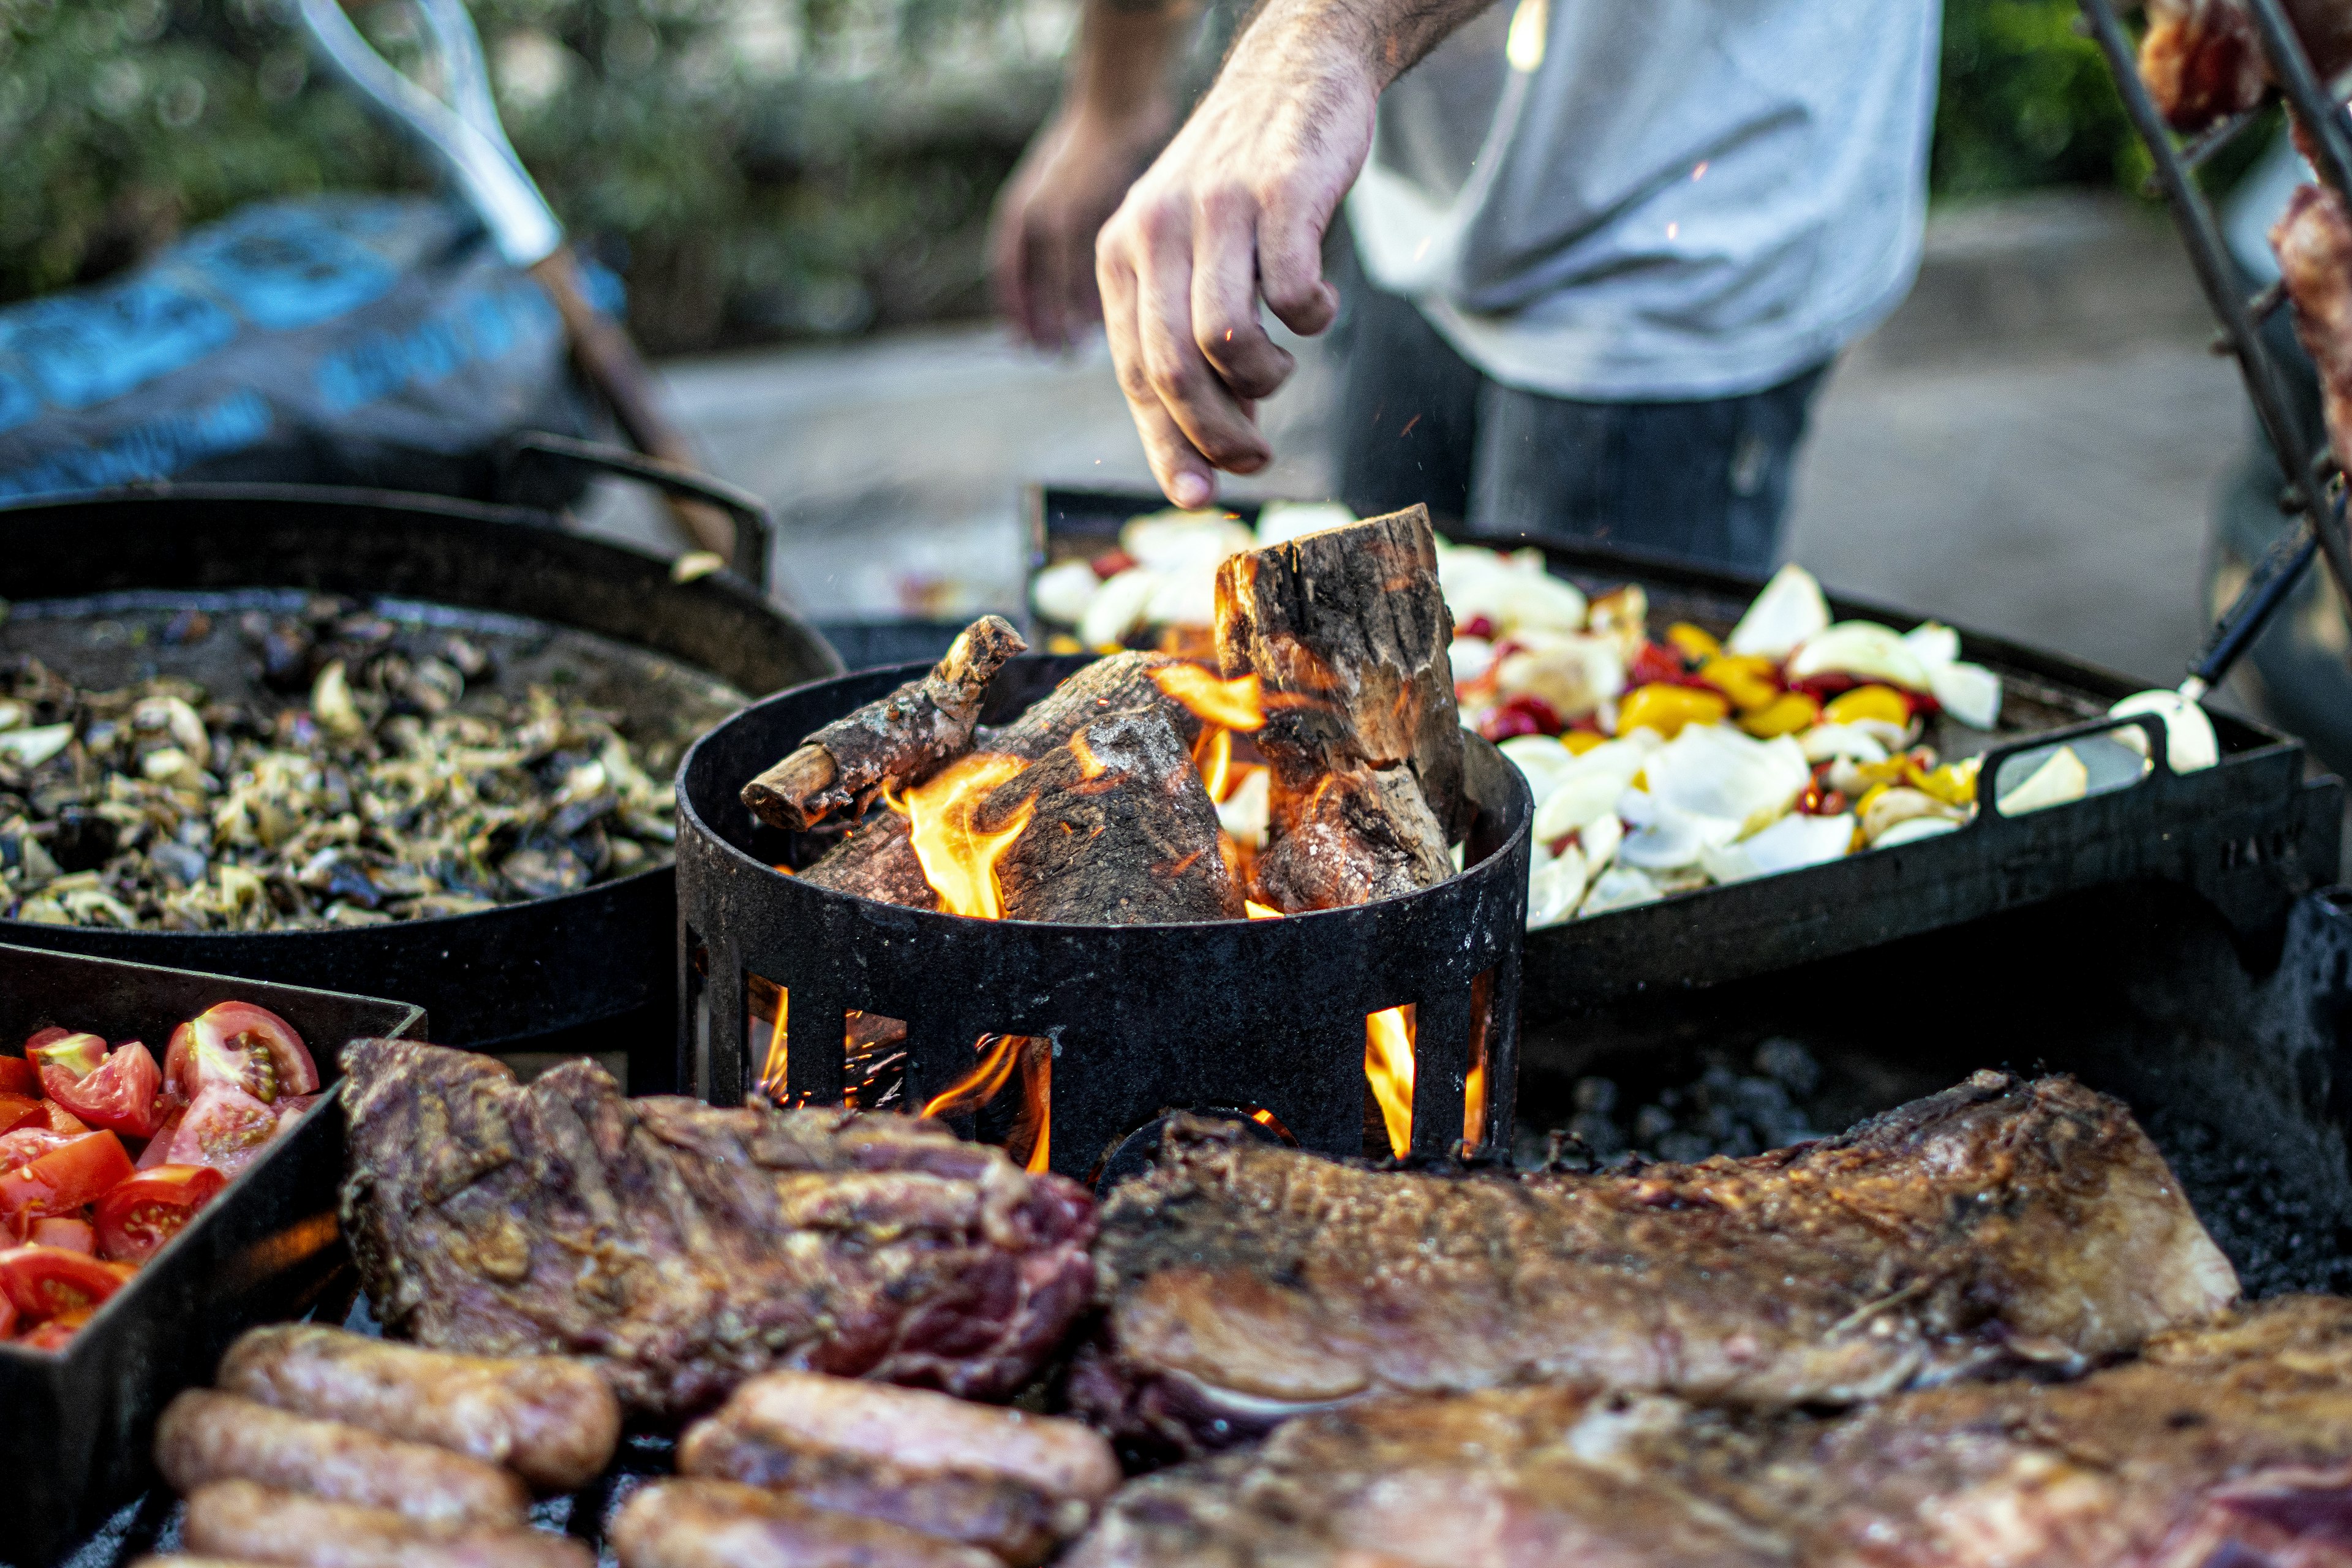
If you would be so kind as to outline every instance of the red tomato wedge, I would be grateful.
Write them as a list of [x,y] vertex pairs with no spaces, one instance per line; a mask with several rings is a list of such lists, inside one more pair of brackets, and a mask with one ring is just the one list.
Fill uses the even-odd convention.
[[16,1309],[4,1294],[0,1294],[0,1340],[13,1337],[17,1327],[18,1316]]
[[73,1325],[85,1321],[132,1274],[129,1268],[58,1247],[28,1245],[0,1251],[0,1289],[22,1320],[60,1321]]
[[62,1074],[68,1082],[97,1069],[109,1051],[104,1037],[90,1033],[59,1034],[39,1045],[27,1045],[26,1057],[40,1071],[45,1088],[56,1074]]
[[100,1067],[79,1078],[68,1077],[62,1069],[45,1066],[42,1069],[43,1085],[50,1100],[91,1126],[112,1131],[130,1138],[151,1138],[164,1110],[157,1102],[162,1073],[142,1042],[131,1041],[107,1056]]
[[[232,1178],[258,1156],[278,1130],[277,1110],[231,1084],[215,1083],[205,1089],[189,1109],[174,1135],[166,1158],[168,1163],[208,1166]],[[5,1211],[5,1194],[0,1194],[0,1211]]]
[[48,1130],[58,1133],[77,1136],[89,1132],[90,1129],[69,1110],[54,1100],[43,1101]]
[[0,1177],[0,1217],[22,1231],[34,1219],[55,1215],[71,1215],[132,1174],[133,1167],[119,1139],[111,1132],[97,1131],[76,1138]]
[[0,1133],[5,1133],[26,1123],[33,1123],[46,1127],[46,1110],[38,1099],[14,1092],[0,1092]]
[[0,1136],[0,1176],[19,1168],[72,1142],[73,1135],[58,1133],[42,1125],[27,1124]]
[[0,1092],[22,1096],[37,1097],[39,1093],[39,1082],[37,1066],[24,1058],[0,1055]]
[[187,1224],[202,1207],[227,1184],[222,1172],[206,1166],[163,1164],[137,1173],[100,1197],[97,1207],[97,1247],[100,1257],[120,1262],[142,1263]]
[[75,1217],[49,1217],[37,1220],[33,1224],[28,1239],[34,1245],[51,1247],[88,1254],[96,1254],[96,1231],[89,1222]]
[[53,1026],[37,1030],[25,1040],[24,1048],[28,1055],[33,1049],[69,1037],[74,1031]]
[[215,1005],[174,1031],[167,1047],[164,1076],[171,1088],[192,1104],[205,1088],[219,1082],[233,1085],[257,1100],[269,1104],[285,1096],[312,1093],[320,1087],[317,1068],[299,1032],[277,1015],[250,1003],[228,1002]]
[[79,1325],[61,1319],[38,1324],[13,1342],[25,1348],[47,1352],[59,1352],[68,1348]]
[[168,1163],[172,1144],[185,1116],[185,1107],[173,1107],[163,1118],[151,1140],[136,1162],[137,1168],[144,1171]]

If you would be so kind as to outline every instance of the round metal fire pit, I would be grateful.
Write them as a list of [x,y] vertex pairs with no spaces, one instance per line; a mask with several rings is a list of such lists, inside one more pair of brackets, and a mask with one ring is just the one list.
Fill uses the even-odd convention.
[[[916,664],[814,683],[758,703],[704,736],[688,752],[679,772],[680,1077],[713,1103],[736,1104],[759,1079],[772,1041],[751,1037],[749,1017],[756,982],[781,986],[788,1000],[782,1098],[800,1104],[843,1100],[845,1017],[851,1011],[905,1023],[905,1103],[919,1107],[970,1074],[985,1035],[1050,1039],[1051,1168],[1084,1178],[1122,1137],[1172,1108],[1236,1108],[1265,1111],[1304,1148],[1352,1155],[1363,1147],[1367,1015],[1411,1004],[1418,1007],[1412,1148],[1442,1154],[1462,1142],[1507,1144],[1512,1121],[1520,945],[1528,875],[1530,799],[1520,775],[1488,744],[1470,737],[1466,785],[1478,808],[1461,874],[1425,891],[1286,919],[1159,925],[1084,926],[974,919],[888,905],[812,886],[772,868],[801,862],[815,845],[761,825],[737,798],[743,784],[815,730],[923,672]],[[1005,722],[1087,660],[1029,657],[1008,665],[993,685],[984,722]],[[1477,1127],[1465,1127],[1465,1089],[1484,1100]]]

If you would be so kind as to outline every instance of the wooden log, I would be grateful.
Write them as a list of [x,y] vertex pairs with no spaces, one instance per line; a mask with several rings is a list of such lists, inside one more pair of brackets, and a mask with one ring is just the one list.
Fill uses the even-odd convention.
[[1222,855],[1216,810],[1164,704],[1113,710],[1080,725],[1069,739],[992,794],[978,820],[984,831],[1025,806],[1031,812],[1026,827],[997,863],[998,880],[1008,918],[1088,924],[1156,923],[1238,918],[1243,914],[1243,894]]
[[863,813],[886,784],[917,780],[969,746],[990,681],[1005,662],[1028,647],[1012,624],[992,615],[976,621],[957,637],[948,653],[927,676],[824,727],[745,786],[740,798],[761,819],[787,831],[803,831],[844,806]]
[[939,897],[928,881],[913,848],[908,819],[896,811],[886,808],[871,811],[864,822],[797,875],[811,884],[859,897],[925,910],[939,909]]
[[1433,539],[1425,507],[1416,507],[1234,556],[1220,568],[1217,589],[1217,647],[1224,677],[1257,674],[1267,702],[1267,723],[1254,736],[1289,793],[1304,795],[1325,774],[1402,766],[1408,769],[1451,842],[1467,829],[1473,809],[1463,788],[1464,753],[1449,657],[1453,626],[1437,578]]
[[1277,798],[1269,846],[1255,858],[1254,897],[1287,913],[1351,905],[1435,885],[1454,874],[1445,833],[1407,767],[1375,769],[1361,765],[1325,775],[1304,792]]

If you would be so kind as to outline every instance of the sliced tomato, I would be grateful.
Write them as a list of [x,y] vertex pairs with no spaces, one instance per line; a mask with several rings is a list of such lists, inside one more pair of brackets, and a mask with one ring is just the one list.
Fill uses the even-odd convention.
[[229,1083],[266,1104],[286,1096],[313,1093],[321,1086],[316,1066],[299,1034],[280,1016],[250,1003],[228,1002],[216,1005],[175,1031],[166,1048],[166,1075],[173,1088],[193,1104],[205,1088],[215,1083]]
[[26,1058],[39,1069],[45,1089],[58,1073],[68,1082],[97,1069],[108,1054],[107,1043],[101,1036],[87,1033],[59,1034],[39,1045],[27,1044]]
[[259,1155],[278,1131],[277,1110],[232,1084],[215,1083],[205,1089],[189,1109],[174,1135],[166,1158],[168,1163],[208,1166],[232,1178]]
[[79,1327],[79,1322],[55,1320],[37,1325],[13,1342],[24,1348],[47,1352],[59,1352],[67,1349]]
[[275,1106],[280,1132],[289,1131],[320,1097],[316,1093],[282,1098]]
[[21,1232],[36,1219],[57,1215],[71,1215],[132,1174],[133,1167],[120,1140],[112,1132],[96,1131],[76,1138],[0,1177],[0,1217]]
[[127,1266],[106,1262],[88,1255],[52,1247],[26,1245],[0,1251],[0,1289],[22,1319],[77,1324],[88,1319],[133,1272]]
[[18,1315],[13,1303],[9,1301],[4,1293],[0,1293],[0,1339],[6,1339],[14,1336],[18,1321]]
[[96,1231],[89,1222],[78,1217],[55,1216],[39,1219],[33,1224],[28,1239],[34,1245],[47,1246],[86,1254],[96,1254]]
[[76,1032],[53,1026],[41,1028],[27,1037],[24,1044],[24,1049],[28,1055],[33,1049],[68,1037]]
[[0,1135],[0,1176],[19,1168],[72,1142],[74,1135],[55,1132],[41,1125],[29,1124]]
[[111,1131],[131,1138],[151,1138],[165,1110],[157,1102],[162,1073],[142,1042],[131,1041],[110,1053],[97,1068],[78,1078],[68,1077],[63,1069],[43,1066],[41,1079],[50,1100],[92,1126]]
[[97,1205],[97,1244],[100,1256],[112,1260],[135,1263],[143,1261],[187,1224],[227,1183],[221,1171],[207,1166],[163,1164],[133,1175],[101,1196]]
[[77,1136],[88,1133],[90,1130],[88,1125],[54,1100],[43,1101],[47,1123],[50,1131],[63,1134]]
[[136,1162],[137,1168],[143,1171],[168,1163],[172,1144],[186,1113],[186,1107],[173,1107],[161,1120],[154,1133]]
[[46,1126],[46,1110],[39,1099],[11,1092],[0,1092],[0,1133],[5,1133],[28,1122]]
[[37,1069],[34,1063],[22,1057],[0,1055],[0,1092],[22,1096],[37,1097],[40,1091]]

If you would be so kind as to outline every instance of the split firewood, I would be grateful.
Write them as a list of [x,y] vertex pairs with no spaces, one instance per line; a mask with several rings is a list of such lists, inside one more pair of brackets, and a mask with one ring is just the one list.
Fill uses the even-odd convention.
[[1454,872],[1445,834],[1408,769],[1402,766],[1376,769],[1361,766],[1325,775],[1303,794],[1277,799],[1269,846],[1256,858],[1254,890],[1259,900],[1287,912],[1341,907],[1436,885]]
[[1448,651],[1454,628],[1437,578],[1434,539],[1424,506],[1302,536],[1284,544],[1234,555],[1220,567],[1217,588],[1217,647],[1225,678],[1256,674],[1266,700],[1266,724],[1253,737],[1292,792],[1303,793],[1322,776],[1360,765],[1408,768],[1451,840],[1467,828],[1470,808],[1463,789],[1464,753]]
[[1029,823],[996,865],[1006,916],[1013,919],[1093,924],[1160,923],[1238,918],[1244,914],[1242,892],[1221,853],[1217,811],[1174,724],[1162,705],[1117,710],[1091,721],[994,793],[981,814],[981,826],[1025,808]]
[[990,681],[1007,661],[1028,647],[1017,631],[1003,618],[990,615],[969,626],[929,674],[822,729],[742,789],[741,800],[766,823],[787,831],[803,831],[844,806],[864,811],[887,784],[911,782],[965,750],[970,743]]
[[869,812],[865,821],[799,874],[801,879],[816,886],[878,901],[927,910],[939,909],[939,897],[928,881],[912,845],[909,819],[897,810],[878,808]]

